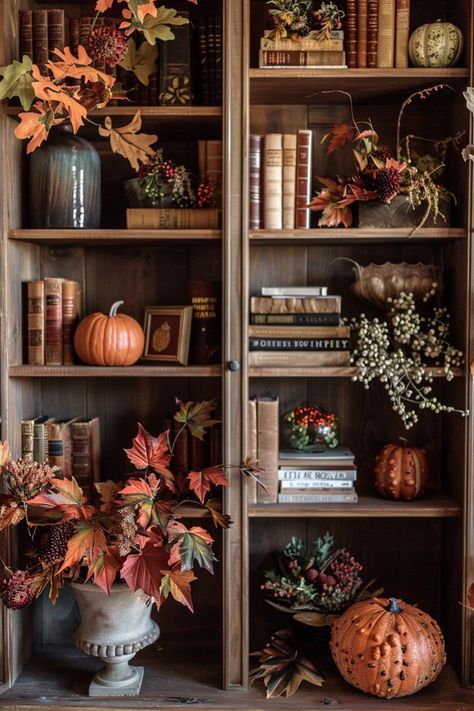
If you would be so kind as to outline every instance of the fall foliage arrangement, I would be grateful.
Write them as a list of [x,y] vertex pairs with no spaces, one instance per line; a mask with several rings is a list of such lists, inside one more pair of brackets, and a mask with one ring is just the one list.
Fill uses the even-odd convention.
[[[186,527],[180,519],[180,508],[184,503],[205,508],[217,527],[228,527],[232,521],[221,510],[220,501],[212,496],[215,488],[229,486],[224,466],[214,466],[180,475],[173,474],[170,465],[177,440],[184,429],[188,428],[191,436],[203,439],[207,429],[217,422],[212,416],[213,402],[180,402],[175,418],[179,429],[172,440],[170,430],[153,437],[139,424],[138,433],[126,455],[137,471],[124,482],[108,481],[96,484],[96,498],[88,502],[75,480],[57,478],[56,467],[24,460],[12,461],[6,442],[1,445],[0,465],[6,493],[1,496],[0,530],[22,522],[27,524],[30,542],[25,569],[13,571],[6,566],[1,588],[4,605],[15,610],[26,606],[49,586],[49,597],[54,604],[65,580],[94,583],[108,594],[116,578],[121,578],[132,591],[141,590],[159,607],[169,595],[192,611],[191,584],[195,579],[194,570],[196,565],[212,573],[214,558],[211,535],[200,526]],[[253,462],[247,460],[238,468],[246,475],[254,476]]]
[[[157,40],[168,41],[175,38],[171,28],[188,23],[188,18],[180,17],[175,9],[155,5],[154,0],[126,0],[121,11],[122,21],[118,29],[107,26],[92,26],[88,40],[89,52],[80,44],[75,56],[67,46],[63,51],[55,47],[44,72],[27,56],[0,69],[0,100],[18,97],[24,111],[19,113],[20,122],[14,131],[18,139],[29,139],[27,153],[34,151],[47,139],[50,131],[56,125],[69,122],[74,133],[87,122],[97,126],[100,135],[109,139],[112,151],[126,158],[136,171],[156,153],[151,145],[156,142],[158,136],[141,133],[141,116],[139,110],[128,125],[114,128],[110,116],[105,117],[103,124],[91,119],[89,115],[94,109],[106,107],[111,100],[126,99],[126,94],[113,77],[93,67],[94,60],[113,68],[117,64],[134,72],[141,83],[148,84],[149,75],[156,70]],[[97,16],[109,10],[116,0],[97,0],[95,8]],[[138,47],[130,35],[136,31],[142,33],[145,41]],[[189,0],[196,5],[198,0]]]

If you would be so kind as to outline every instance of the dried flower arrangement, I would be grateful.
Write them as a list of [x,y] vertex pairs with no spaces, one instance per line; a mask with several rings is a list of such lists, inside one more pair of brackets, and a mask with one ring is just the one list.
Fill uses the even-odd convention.
[[326,447],[333,448],[338,446],[337,420],[335,414],[326,412],[322,407],[306,404],[296,407],[284,416],[284,422],[289,425],[290,435],[290,445],[294,448],[307,451],[320,451],[325,449]]
[[[357,373],[352,380],[361,382],[367,390],[371,382],[376,379],[383,384],[391,401],[394,411],[398,413],[406,429],[410,429],[418,420],[417,410],[430,410],[436,413],[453,411],[465,416],[469,413],[442,403],[432,392],[433,377],[430,373],[430,366],[442,368],[446,380],[450,381],[454,376],[453,368],[463,365],[463,353],[449,343],[449,313],[445,307],[434,307],[431,314],[425,315],[418,309],[414,294],[402,292],[398,298],[388,298],[389,310],[384,321],[378,318],[369,319],[365,314],[351,321],[351,327],[356,330],[356,345],[352,355],[352,362],[357,368]],[[422,303],[428,302],[436,293],[437,283],[423,296]]]
[[[458,132],[455,136],[436,141],[409,134],[401,138],[401,126],[405,109],[417,98],[425,101],[432,93],[451,88],[443,83],[412,93],[403,103],[398,114],[396,146],[395,151],[380,143],[380,139],[370,120],[358,123],[354,116],[352,98],[348,92],[336,92],[346,95],[350,102],[352,124],[337,124],[323,137],[323,141],[329,141],[327,155],[351,143],[357,174],[350,176],[340,176],[336,179],[317,177],[322,186],[309,204],[311,210],[323,213],[318,224],[325,227],[351,226],[353,221],[351,206],[358,202],[375,201],[389,205],[397,195],[406,196],[409,206],[413,209],[423,205],[424,211],[417,228],[423,227],[430,215],[435,222],[438,217],[444,218],[440,205],[440,197],[454,198],[438,181],[443,171],[447,149],[450,144],[459,149],[463,132]],[[433,143],[434,154],[421,155],[411,148],[415,140]]]
[[[93,60],[97,60],[111,67],[117,64],[135,73],[141,83],[148,84],[150,74],[156,70],[157,40],[167,41],[175,39],[171,27],[188,23],[188,19],[179,16],[175,9],[155,5],[154,0],[124,0],[127,6],[122,9],[122,22],[118,29],[107,26],[94,27],[97,17],[111,8],[115,0],[97,0],[95,9],[97,13],[88,38],[88,51],[80,44],[75,57],[67,46],[62,50],[55,48],[43,74],[27,55],[0,69],[0,100],[18,98],[24,111],[19,114],[20,122],[14,132],[18,139],[28,139],[27,153],[34,151],[46,140],[53,126],[68,122],[75,134],[86,121],[96,126],[100,135],[109,138],[112,151],[126,158],[135,170],[156,154],[152,146],[158,136],[141,133],[141,116],[138,110],[130,123],[114,129],[110,116],[105,117],[103,125],[88,116],[93,109],[106,107],[112,99],[125,99],[126,95],[112,76],[93,67]],[[145,40],[138,49],[133,38],[127,38],[135,31],[143,34]],[[188,0],[196,5],[198,0]]]
[[216,206],[216,194],[217,186],[205,176],[199,180],[183,165],[176,165],[172,161],[164,159],[162,150],[158,150],[154,157],[141,166],[137,176],[140,180],[140,187],[147,197],[150,205],[159,204],[160,200],[169,193],[172,206],[178,208],[212,208]]
[[[141,425],[131,447],[124,452],[137,471],[124,482],[107,481],[95,484],[96,494],[89,503],[75,480],[58,478],[56,467],[23,460],[12,461],[7,444],[0,444],[0,468],[6,493],[1,496],[0,530],[24,522],[30,535],[30,548],[27,552],[28,563],[25,569],[13,571],[5,565],[5,577],[1,585],[4,605],[16,609],[27,606],[49,586],[49,597],[54,604],[65,581],[93,582],[107,594],[118,575],[134,591],[140,589],[159,607],[169,595],[192,611],[191,584],[195,579],[194,571],[196,564],[212,573],[214,557],[212,536],[201,526],[185,527],[180,518],[180,509],[185,503],[206,509],[216,526],[226,528],[231,524],[230,517],[221,512],[219,501],[211,496],[216,487],[229,486],[224,465],[215,466],[177,476],[169,468],[177,440],[184,429],[188,428],[191,436],[203,439],[207,429],[217,422],[212,416],[213,402],[197,402],[180,402],[175,418],[180,426],[174,440],[168,430],[153,438]],[[246,461],[238,468],[244,474],[258,479],[254,462]]]
[[329,39],[331,31],[341,29],[342,25],[342,20],[345,14],[334,2],[321,2],[319,9],[315,10],[313,6],[313,0],[268,0],[266,4],[271,6],[268,12],[272,20],[273,30],[269,37],[281,38],[288,37],[299,39],[306,37],[312,30],[317,32],[316,39]]

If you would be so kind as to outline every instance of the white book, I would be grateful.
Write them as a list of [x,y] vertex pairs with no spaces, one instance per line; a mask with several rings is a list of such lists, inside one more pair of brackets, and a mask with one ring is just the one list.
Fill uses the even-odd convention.
[[347,469],[319,469],[321,470],[313,469],[292,469],[280,467],[278,471],[278,479],[281,481],[288,481],[292,480],[301,481],[308,480],[312,481],[319,480],[342,480],[355,481],[357,478],[357,471],[355,468]]
[[353,480],[332,479],[296,479],[290,480],[284,479],[286,480],[281,480],[280,489],[282,493],[286,490],[311,489],[353,489]]
[[284,460],[290,460],[301,459],[304,467],[304,461],[308,460],[317,467],[325,465],[333,466],[333,462],[338,462],[343,461],[347,464],[352,464],[355,457],[353,452],[347,447],[341,446],[342,447],[328,448],[318,452],[311,452],[303,450],[293,449],[288,449],[280,450],[279,459]]
[[268,134],[265,136],[264,149],[264,174],[263,187],[264,191],[263,220],[265,229],[282,229],[282,205],[283,183],[283,138],[282,134]]
[[297,138],[296,134],[283,134],[283,186],[282,209],[282,225],[283,229],[294,229],[295,225],[296,187],[296,150]]
[[326,493],[308,494],[302,494],[282,493],[278,494],[278,503],[297,503],[302,504],[325,503],[354,503],[358,501],[357,492],[343,493]]
[[328,287],[324,286],[305,286],[301,287],[261,287],[261,296],[284,297],[309,297],[328,297]]

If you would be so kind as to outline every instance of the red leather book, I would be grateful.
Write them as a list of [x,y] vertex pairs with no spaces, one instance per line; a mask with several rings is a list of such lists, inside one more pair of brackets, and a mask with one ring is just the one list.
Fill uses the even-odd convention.
[[46,74],[46,64],[49,58],[48,33],[48,14],[47,10],[33,10],[33,63],[37,64],[42,74]]
[[62,365],[62,279],[58,278],[45,278],[45,363],[47,365]]
[[367,38],[367,67],[372,68],[377,67],[377,57],[378,35],[378,0],[368,0]]
[[347,64],[349,68],[353,68],[357,67],[357,21],[356,0],[347,0],[346,7],[346,29],[345,33],[346,41],[346,52]]
[[410,26],[410,0],[397,0],[396,11],[396,28],[395,51],[395,67],[401,68],[405,68],[409,66],[408,55],[409,30]]
[[367,45],[368,23],[367,24],[368,16],[368,4],[367,0],[358,0],[357,5],[357,66],[364,69],[367,65]]
[[73,422],[78,418],[69,419],[55,420],[48,425],[48,461],[51,466],[56,466],[60,469],[56,476],[64,477],[70,479],[72,474],[72,452],[71,429]]
[[310,228],[310,211],[307,206],[310,200],[311,194],[311,174],[312,152],[312,130],[299,130],[297,136],[296,180],[296,217],[295,222],[296,228]]
[[19,57],[20,61],[25,54],[31,58],[33,57],[33,16],[31,10],[24,10],[19,12]]
[[28,282],[27,287],[27,328],[28,362],[29,365],[44,365],[45,361],[44,341],[45,335],[45,326],[44,322],[45,314],[44,281],[39,280]]
[[[63,50],[65,45],[65,35],[66,19],[64,10],[55,8],[55,9],[48,9],[48,42],[50,54],[55,48]],[[54,55],[51,56],[54,60]]]
[[98,417],[90,419],[88,418],[78,418],[71,423],[71,442],[72,476],[75,478],[87,497],[90,498],[93,491],[93,483],[100,481],[100,422]]
[[260,229],[262,226],[261,221],[262,203],[262,165],[263,135],[251,134],[249,140],[249,229]]

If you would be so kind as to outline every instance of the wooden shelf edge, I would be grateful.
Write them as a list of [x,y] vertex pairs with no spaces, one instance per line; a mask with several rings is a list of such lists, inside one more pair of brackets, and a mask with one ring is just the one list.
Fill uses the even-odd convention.
[[73,366],[34,366],[28,365],[10,366],[8,370],[9,378],[25,378],[36,377],[40,378],[55,377],[128,377],[153,377],[218,377],[222,375],[222,365],[197,365],[183,366],[161,365],[138,365],[127,367],[102,367],[77,365]]
[[143,243],[165,242],[176,243],[185,243],[197,241],[221,241],[223,232],[219,229],[159,230],[127,229],[110,229],[17,229],[9,231],[9,239],[37,244],[57,245],[74,244],[88,244],[95,245],[108,244],[125,245]]
[[[142,117],[171,118],[219,118],[223,116],[222,106],[146,106],[124,105],[122,106],[112,106],[102,109],[98,109],[91,112],[91,116],[114,116],[133,117],[137,111],[140,111]],[[12,117],[17,117],[23,108],[15,106],[6,106],[4,109],[6,115]]]
[[295,67],[279,67],[274,69],[266,67],[267,68],[249,68],[249,80],[256,79],[264,79],[281,77],[310,79],[315,78],[328,78],[343,77],[347,79],[362,79],[366,81],[381,79],[395,81],[399,79],[431,79],[463,78],[469,76],[469,69],[465,67],[439,68],[347,68],[341,67],[331,69],[327,68],[316,69]]
[[[353,367],[342,367],[338,366],[332,367],[327,366],[325,367],[300,367],[296,366],[292,367],[274,366],[249,366],[248,371],[249,377],[257,377],[261,378],[266,377],[284,378],[297,377],[312,377],[316,378],[321,377],[329,378],[333,377],[350,378],[354,377],[357,373],[357,368]],[[434,378],[439,378],[444,376],[444,372],[442,368],[427,368],[426,371],[430,373]],[[455,377],[461,377],[465,374],[463,369],[459,368],[453,369]]]
[[461,516],[461,507],[451,498],[442,494],[431,494],[424,498],[410,502],[391,501],[376,497],[360,496],[358,503],[340,504],[251,504],[248,508],[249,518],[286,518],[290,517],[301,518],[330,518],[335,517],[344,518],[453,518]]
[[358,242],[379,243],[400,241],[415,242],[424,241],[429,242],[467,239],[467,231],[463,228],[422,228],[413,233],[412,228],[389,228],[385,229],[351,228],[344,229],[316,228],[314,229],[275,230],[262,229],[249,231],[250,244],[305,243],[327,243]]

